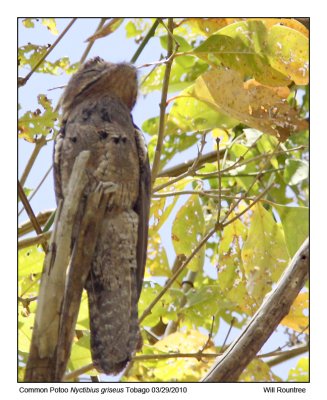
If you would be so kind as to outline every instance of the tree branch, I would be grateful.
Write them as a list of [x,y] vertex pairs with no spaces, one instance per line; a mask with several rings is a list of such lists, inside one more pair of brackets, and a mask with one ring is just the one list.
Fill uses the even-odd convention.
[[50,245],[48,253],[46,254],[39,292],[38,302],[29,357],[27,363],[25,377],[25,382],[49,382],[53,381],[55,366],[54,359],[58,338],[59,323],[66,278],[66,271],[70,256],[72,231],[73,224],[80,200],[81,195],[87,181],[87,177],[85,172],[85,168],[90,155],[90,151],[84,151],[79,155],[75,161],[68,187],[68,192],[64,202],[59,203],[56,215],[55,228],[52,233]]
[[202,382],[235,382],[238,378],[244,369],[252,360],[279,324],[282,319],[287,315],[292,304],[308,278],[309,256],[309,242],[307,238],[295,255],[279,281],[276,287],[263,303],[241,335],[227,350],[222,356],[218,357],[216,361],[207,374],[202,380]]
[[[34,230],[34,228],[30,220],[28,220],[20,225],[18,228],[18,235],[19,237],[24,235]],[[36,217],[36,219],[38,223],[40,226],[44,225],[52,214],[53,212],[53,210],[48,211],[40,212]]]
[[18,242],[18,250],[38,244],[44,245],[45,244],[46,244],[50,237],[52,232],[51,231],[47,231],[49,232],[42,233],[34,237],[23,239]]
[[41,149],[46,143],[46,138],[47,137],[43,136],[39,139],[36,139],[35,144],[35,146],[26,166],[20,179],[20,184],[21,182],[22,187],[24,187],[26,180],[37,157]]
[[[34,229],[35,230],[37,234],[42,234],[42,230],[36,218],[32,208],[29,203],[22,186],[20,182],[18,180],[18,194],[20,198],[29,217]],[[45,243],[42,243],[43,250],[44,250],[46,254],[47,251],[47,247]]]
[[[165,72],[163,82],[161,99],[160,106],[159,126],[158,137],[151,174],[152,188],[159,170],[160,159],[164,137],[165,127],[165,122],[167,102],[167,97],[169,82],[170,74],[173,61],[173,39],[171,35],[168,35],[167,54],[167,59]],[[168,24],[168,28],[172,33],[173,27],[173,19],[169,17]]]
[[[84,63],[84,62],[88,55],[96,39],[91,39],[88,43],[88,44],[80,60],[80,64]],[[94,36],[102,27],[107,19],[108,18],[101,18],[101,19],[97,28],[95,32],[92,36]]]

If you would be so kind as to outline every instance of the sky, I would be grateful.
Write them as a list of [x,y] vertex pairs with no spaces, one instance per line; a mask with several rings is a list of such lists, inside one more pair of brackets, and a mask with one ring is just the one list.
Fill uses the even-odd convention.
[[[36,97],[39,93],[43,93],[53,100],[53,105],[56,105],[63,89],[52,89],[67,84],[70,76],[64,74],[57,76],[34,73],[25,86],[19,89],[19,101],[21,108],[20,113],[23,114],[27,110],[38,108]],[[68,56],[72,62],[78,62],[87,45],[86,39],[94,33],[100,19],[85,18],[78,19],[64,38],[48,57],[51,62],[63,56]],[[96,41],[90,53],[88,59],[98,55],[108,61],[114,62],[129,61],[133,55],[138,46],[132,39],[126,39],[124,24],[115,33],[105,38]],[[140,127],[145,120],[159,114],[160,92],[154,92],[145,97],[140,94],[133,112],[133,120]],[[53,143],[51,141],[47,146],[43,147],[28,179],[25,186],[31,188],[36,187],[52,164]],[[40,211],[56,208],[54,193],[52,173],[50,174],[31,202],[35,215]],[[19,23],[18,37],[20,46],[29,42],[40,44],[53,43],[56,37],[40,24],[36,24],[36,29],[26,29]],[[150,41],[137,61],[136,66],[156,61],[165,53],[161,46],[158,38],[154,37]],[[161,234],[167,251],[170,265],[173,261],[175,256],[170,237],[170,227],[178,209],[186,198],[181,198],[172,213]],[[22,173],[33,149],[34,145],[20,139],[18,150],[18,176]],[[275,350],[280,344],[284,343],[283,328],[270,339],[261,351],[265,352]],[[286,379],[291,366],[295,366],[298,358],[295,358],[272,369],[281,379]],[[196,156],[197,151],[195,146],[186,152],[177,156],[170,164],[178,163]],[[57,26],[60,33],[68,24],[70,19],[57,19]],[[228,328],[227,324],[222,324],[222,328],[219,332],[219,341],[226,335]],[[234,329],[229,340],[235,339],[238,335],[238,331]],[[19,222],[26,221],[27,217],[24,211],[19,218]],[[28,69],[21,69],[18,76],[24,76],[28,73]],[[212,150],[213,143],[209,142],[204,152]],[[139,75],[146,74],[149,69],[143,68]],[[167,97],[173,97],[172,93]]]

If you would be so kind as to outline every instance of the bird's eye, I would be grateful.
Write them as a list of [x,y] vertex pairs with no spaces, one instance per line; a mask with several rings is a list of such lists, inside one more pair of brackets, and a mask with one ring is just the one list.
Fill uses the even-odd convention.
[[107,138],[108,137],[108,133],[105,131],[99,131],[98,133],[100,137],[100,140],[103,140]]

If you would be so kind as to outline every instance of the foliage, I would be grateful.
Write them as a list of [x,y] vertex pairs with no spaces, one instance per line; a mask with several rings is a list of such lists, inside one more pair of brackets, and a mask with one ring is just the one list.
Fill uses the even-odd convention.
[[[150,160],[154,164],[157,143],[163,138],[158,171],[170,171],[155,178],[151,207],[148,254],[143,290],[139,304],[139,314],[141,318],[150,303],[158,298],[150,313],[142,321],[143,347],[122,377],[122,381],[197,381],[203,377],[215,359],[207,354],[218,354],[229,340],[225,329],[236,331],[243,329],[267,295],[275,286],[286,267],[308,234],[308,31],[301,23],[293,19],[237,18],[196,18],[174,19],[173,37],[167,30],[168,20],[159,21],[152,39],[148,34],[156,19],[131,19],[113,18],[106,22],[100,30],[81,39],[90,43],[125,30],[126,40],[134,42],[139,51],[156,37],[164,55],[172,40],[173,48],[171,73],[166,77],[166,64],[158,59],[149,73],[140,68],[140,91],[149,98],[167,84],[168,99],[158,115],[144,115],[142,128],[147,135]],[[19,376],[21,380],[28,355],[44,255],[38,245],[19,251]],[[22,109],[19,121],[19,138],[33,144],[41,135],[52,141],[58,130],[59,112],[50,95],[36,92],[37,110]],[[20,74],[24,76],[30,71],[36,74],[71,74],[78,66],[66,56],[52,62],[48,58],[33,72],[35,65],[49,50],[49,44],[25,43],[18,50]],[[76,334],[67,373],[90,363],[87,299],[84,292],[76,329]],[[298,333],[308,333],[308,289],[303,289],[281,324]],[[278,373],[273,373],[265,358],[255,358],[242,373],[239,381],[282,381]],[[19,20],[19,29],[47,29],[54,35],[58,35],[57,20],[51,19],[24,18]],[[308,381],[308,358],[302,358],[288,373],[288,381]],[[175,273],[174,260],[181,253],[190,259],[165,294],[159,298],[165,284]],[[174,167],[189,158],[194,149],[197,155],[185,170],[174,175]],[[205,142],[214,152],[202,162]],[[160,118],[165,118],[164,131],[160,131]],[[97,370],[89,370],[88,375],[97,375]],[[276,347],[282,348],[285,344],[281,342]],[[262,198],[256,197],[267,190]]]

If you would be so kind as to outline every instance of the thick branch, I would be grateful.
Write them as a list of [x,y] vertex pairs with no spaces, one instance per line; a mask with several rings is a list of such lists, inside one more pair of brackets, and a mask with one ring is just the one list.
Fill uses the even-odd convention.
[[276,287],[263,303],[239,338],[232,344],[222,356],[218,357],[216,361],[208,373],[202,380],[204,382],[235,382],[238,378],[244,369],[251,361],[274,331],[282,319],[287,315],[292,304],[308,278],[309,254],[309,241],[307,239],[295,255],[279,281]]
[[90,151],[85,151],[78,156],[74,164],[68,187],[69,189],[64,202],[60,202],[56,215],[55,228],[52,234],[49,251],[46,255],[38,299],[38,303],[29,357],[26,368],[25,382],[46,382],[53,381],[54,367],[54,357],[58,339],[59,322],[65,286],[66,275],[66,271],[69,260],[70,253],[73,222],[80,202],[81,195],[87,181],[85,170],[86,165],[90,155]]

